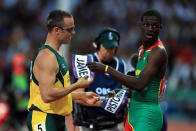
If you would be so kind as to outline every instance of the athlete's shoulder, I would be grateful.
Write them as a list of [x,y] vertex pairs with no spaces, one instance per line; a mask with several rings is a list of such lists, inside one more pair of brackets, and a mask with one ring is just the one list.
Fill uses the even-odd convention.
[[163,46],[158,46],[154,47],[151,51],[149,59],[157,59],[158,61],[167,62],[168,56],[166,50]]
[[52,60],[56,59],[56,55],[51,51],[47,48],[40,50],[39,55],[38,53],[37,59],[44,60]]
[[36,61],[35,59],[35,63],[38,67],[42,68],[49,67],[53,68],[54,66],[54,68],[58,67],[56,65],[58,64],[57,59],[55,54],[50,51],[50,50],[46,48],[46,49],[41,50],[37,56]]
[[165,46],[161,45],[159,45],[155,47],[150,51],[153,53],[155,53],[159,54],[159,53],[167,56],[167,52]]
[[157,47],[161,49],[161,50],[165,50],[166,51],[165,45],[164,45],[162,41],[158,41],[156,48]]

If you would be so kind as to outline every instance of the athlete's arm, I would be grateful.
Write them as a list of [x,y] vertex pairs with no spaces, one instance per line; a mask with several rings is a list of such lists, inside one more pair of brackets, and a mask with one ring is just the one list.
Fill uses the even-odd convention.
[[[99,97],[99,100],[98,100],[94,103],[89,106],[95,106],[100,107],[102,102],[101,101]],[[85,103],[87,102],[84,103],[83,101],[79,100],[74,100],[74,102],[87,106],[88,106],[90,105]],[[76,90],[75,89],[74,93],[78,92],[81,93],[86,91],[85,90],[84,88],[80,88]],[[87,93],[92,93],[90,92],[86,92]],[[96,93],[96,95],[97,95],[97,94]]]
[[[156,47],[151,50],[151,53],[148,59],[148,63],[147,64],[144,68],[139,75],[139,77],[137,77],[125,75],[111,67],[109,67],[107,72],[112,76],[112,78],[118,81],[122,84],[129,88],[140,91],[144,89],[146,86],[152,79],[153,78],[158,76],[159,72],[161,67],[167,63],[167,55],[165,49],[158,47]],[[98,73],[104,73],[105,69],[105,65],[100,63],[88,63],[87,65],[91,71]]]
[[99,97],[100,96],[93,92],[81,92],[75,91],[77,92],[72,92],[72,98],[74,102],[87,106],[101,106],[101,102]]
[[59,70],[58,62],[57,61],[56,56],[47,49],[45,49],[41,51],[40,52],[37,57],[34,64],[33,71],[34,74],[39,83],[40,91],[41,96],[43,101],[47,103],[50,102],[54,101],[67,95],[76,89],[80,88],[84,88],[88,87],[93,80],[92,77],[90,81],[87,80],[87,78],[81,78],[75,83],[66,88],[54,88],[55,81],[56,79],[56,75]]

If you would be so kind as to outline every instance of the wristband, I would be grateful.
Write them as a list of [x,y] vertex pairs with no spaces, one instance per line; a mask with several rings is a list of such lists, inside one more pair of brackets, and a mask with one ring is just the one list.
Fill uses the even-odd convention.
[[103,73],[108,73],[108,65],[106,65],[105,70],[105,72]]

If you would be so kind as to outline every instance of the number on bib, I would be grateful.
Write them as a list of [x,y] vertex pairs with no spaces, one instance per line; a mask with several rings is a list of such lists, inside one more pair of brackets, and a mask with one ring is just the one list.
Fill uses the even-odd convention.
[[41,122],[37,124],[34,126],[35,131],[46,131],[45,124],[45,122]]

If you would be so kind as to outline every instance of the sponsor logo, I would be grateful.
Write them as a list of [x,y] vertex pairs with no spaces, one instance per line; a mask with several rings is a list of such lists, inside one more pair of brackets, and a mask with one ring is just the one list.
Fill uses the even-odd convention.
[[96,89],[96,93],[100,95],[105,95],[109,93],[110,92],[110,88],[103,88],[99,87],[97,88]]
[[113,40],[112,32],[111,31],[108,35],[109,40]]
[[62,63],[62,68],[66,68],[67,67],[63,64]]

